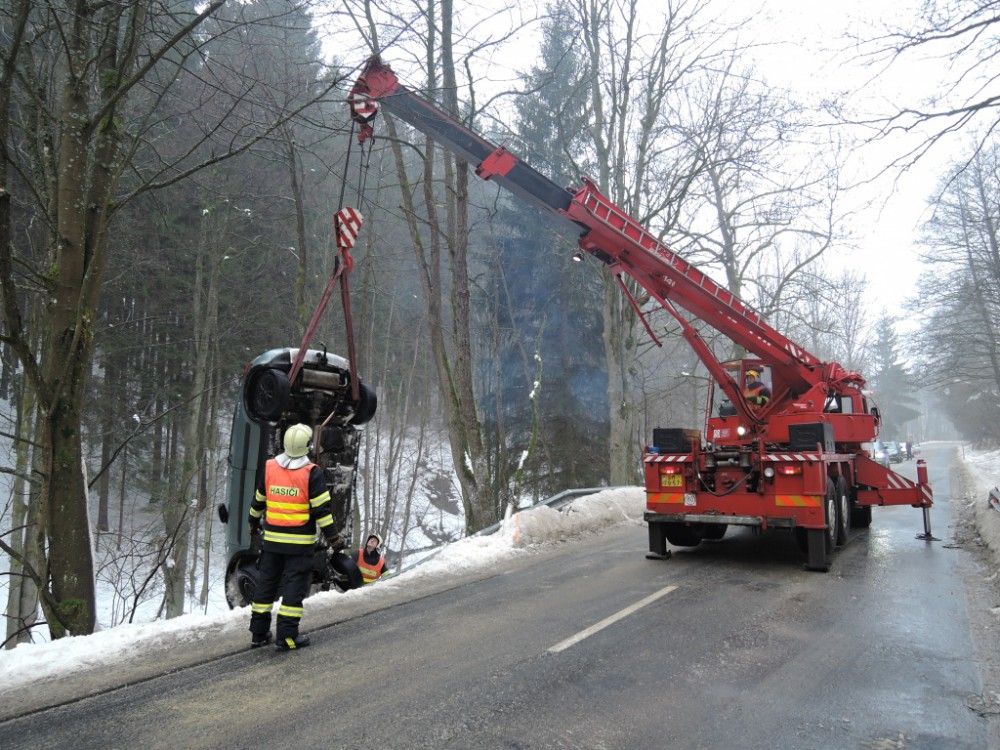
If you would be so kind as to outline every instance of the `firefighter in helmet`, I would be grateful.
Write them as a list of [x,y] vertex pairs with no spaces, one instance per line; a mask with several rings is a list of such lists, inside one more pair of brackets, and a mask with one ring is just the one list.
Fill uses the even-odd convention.
[[760,368],[755,366],[748,369],[745,375],[745,383],[743,393],[745,398],[748,403],[755,406],[762,407],[767,404],[771,397],[771,390],[760,380],[761,372]]
[[379,534],[374,532],[368,535],[365,545],[357,550],[356,563],[363,576],[364,584],[369,584],[384,576],[385,560],[381,548],[383,541]]
[[346,544],[334,525],[328,488],[321,469],[308,458],[314,431],[307,424],[295,424],[288,428],[283,437],[284,452],[267,461],[259,480],[249,512],[250,532],[263,534],[262,550],[259,561],[260,581],[252,603],[250,625],[252,647],[260,647],[270,642],[271,611],[279,592],[282,600],[277,615],[275,649],[282,652],[309,646],[309,637],[298,633],[303,610],[302,604],[311,584],[317,529],[323,532],[333,549],[342,549]]

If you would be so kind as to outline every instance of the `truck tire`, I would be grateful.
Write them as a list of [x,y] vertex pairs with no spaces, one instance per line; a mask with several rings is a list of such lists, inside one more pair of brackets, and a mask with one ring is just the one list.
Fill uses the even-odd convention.
[[845,478],[842,476],[837,478],[835,485],[835,489],[837,496],[837,527],[836,546],[842,546],[846,544],[850,535],[851,517],[850,500],[847,482]]
[[289,401],[290,391],[290,384],[286,373],[281,370],[270,368],[264,368],[253,374],[246,385],[245,396],[245,405],[247,414],[254,422],[263,423],[279,420]]
[[726,524],[704,524],[702,536],[703,540],[712,541],[717,541],[722,539],[727,531],[728,525]]
[[667,541],[672,545],[683,547],[697,547],[701,542],[703,538],[702,524],[665,523],[664,528]]
[[855,528],[869,528],[872,521],[872,506],[865,506],[852,503],[851,510],[851,525]]
[[828,572],[833,551],[836,545],[837,531],[837,501],[836,488],[832,480],[828,479],[827,490],[824,500],[824,510],[825,528],[820,529],[810,528],[805,530],[806,538],[807,555],[806,570],[821,572]]
[[230,608],[244,607],[252,603],[259,584],[259,573],[256,558],[245,558],[230,567],[227,572],[225,590],[227,602]]

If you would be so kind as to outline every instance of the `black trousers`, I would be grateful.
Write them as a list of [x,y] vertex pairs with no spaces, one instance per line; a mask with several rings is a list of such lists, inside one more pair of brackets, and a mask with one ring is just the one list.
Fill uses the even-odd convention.
[[298,635],[303,601],[308,594],[312,579],[313,555],[311,546],[308,554],[285,554],[263,551],[259,559],[260,582],[254,598],[249,630],[255,635],[263,635],[270,631],[272,606],[280,591],[281,599],[276,625],[276,639],[280,641],[288,637],[294,638]]

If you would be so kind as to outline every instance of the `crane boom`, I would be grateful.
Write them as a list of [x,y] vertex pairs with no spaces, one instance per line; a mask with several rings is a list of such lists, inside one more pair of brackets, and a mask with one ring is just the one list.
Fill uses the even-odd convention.
[[[666,309],[675,304],[730,338],[736,344],[768,361],[781,370],[779,377],[794,393],[802,393],[821,381],[833,382],[843,378],[858,386],[864,383],[859,374],[846,372],[837,365],[829,366],[767,324],[760,314],[673,251],[605,197],[591,180],[584,178],[580,187],[573,190],[561,187],[501,146],[496,146],[451,117],[430,102],[402,85],[393,71],[376,56],[368,60],[351,93],[352,102],[374,100],[387,110],[473,165],[478,176],[496,183],[554,218],[564,231],[572,233],[581,249],[602,260],[614,274],[624,273],[633,279]],[[718,364],[706,362],[713,375],[718,375]]]

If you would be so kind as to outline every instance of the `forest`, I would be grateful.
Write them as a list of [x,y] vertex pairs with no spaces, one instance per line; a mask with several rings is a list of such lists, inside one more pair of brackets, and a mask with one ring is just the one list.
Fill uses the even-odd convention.
[[[379,114],[373,138],[360,142],[345,99],[362,64],[376,52],[416,91],[562,185],[588,176],[611,200],[815,355],[864,374],[880,406],[886,439],[958,438],[988,445],[1000,441],[1000,149],[994,135],[996,22],[987,1],[922,2],[919,12],[823,51],[864,73],[855,90],[803,92],[769,80],[761,61],[774,41],[750,34],[756,9],[721,13],[719,0],[559,0],[495,9],[436,0],[376,5],[367,0],[121,0],[10,0],[0,8],[0,588],[5,596],[6,645],[89,632],[134,618],[136,602],[153,599],[159,617],[176,617],[205,603],[214,555],[211,530],[225,493],[228,439],[242,371],[262,351],[297,346],[338,257],[331,217],[348,204],[365,216],[349,276],[357,370],[378,394],[378,413],[364,428],[353,529],[375,530],[397,551],[477,532],[515,509],[569,488],[640,484],[641,448],[655,426],[702,427],[707,375],[670,317],[637,302],[661,346],[652,341],[614,278],[544,220],[407,125]],[[874,307],[865,269],[838,261],[862,241],[857,215],[877,179],[900,180],[930,154],[946,154],[919,230],[920,281],[914,298],[898,311]],[[873,105],[862,89],[933,54],[947,79],[918,101]],[[310,344],[346,356],[348,332],[343,311],[331,304]],[[111,582],[118,594],[113,612],[97,611],[96,582]],[[731,343],[705,330],[702,335],[721,356],[738,356]],[[439,523],[444,511],[461,518],[458,533]]]

